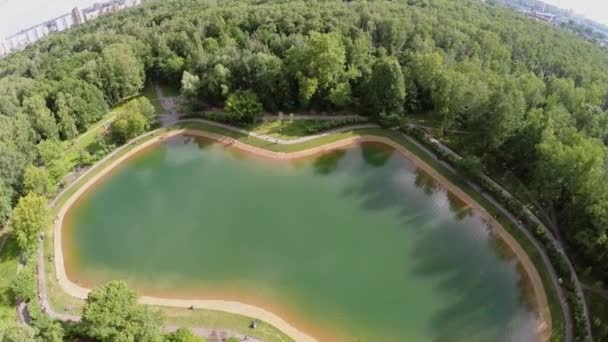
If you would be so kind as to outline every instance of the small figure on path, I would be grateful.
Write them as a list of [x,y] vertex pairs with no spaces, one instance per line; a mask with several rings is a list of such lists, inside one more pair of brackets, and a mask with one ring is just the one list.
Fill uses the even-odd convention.
[[191,310],[195,310],[195,306],[193,305],[192,305],[187,309]]
[[250,325],[251,330],[252,329],[256,329],[257,327],[257,320],[253,320]]

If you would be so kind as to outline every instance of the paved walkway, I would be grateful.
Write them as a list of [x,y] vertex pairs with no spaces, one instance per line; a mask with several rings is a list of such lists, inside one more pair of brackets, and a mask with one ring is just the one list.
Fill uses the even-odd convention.
[[245,135],[253,137],[272,143],[284,145],[290,145],[297,144],[316,139],[337,133],[351,131],[356,129],[375,128],[380,127],[376,124],[371,123],[367,124],[360,124],[350,125],[326,131],[322,133],[302,137],[294,139],[283,139],[238,128],[230,125],[204,119],[196,118],[179,120],[179,122],[199,122],[218,127]]

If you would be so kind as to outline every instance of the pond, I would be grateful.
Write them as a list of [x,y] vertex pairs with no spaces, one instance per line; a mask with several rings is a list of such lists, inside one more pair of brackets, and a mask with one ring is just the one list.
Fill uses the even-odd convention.
[[302,331],[324,341],[533,341],[537,339],[538,316],[533,307],[527,278],[510,250],[495,235],[482,218],[397,151],[378,143],[363,143],[312,157],[288,161],[267,160],[203,138],[179,135],[152,146],[133,156],[88,190],[69,210],[64,221],[63,245],[66,271],[71,282],[89,287],[114,279],[123,279],[141,293],[166,298],[226,299],[255,305],[274,312]]

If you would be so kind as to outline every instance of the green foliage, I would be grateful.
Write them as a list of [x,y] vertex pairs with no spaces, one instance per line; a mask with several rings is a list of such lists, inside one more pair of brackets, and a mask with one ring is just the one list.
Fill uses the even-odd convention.
[[348,118],[350,119],[332,120],[327,120],[311,121],[307,123],[306,130],[308,134],[314,134],[325,131],[342,127],[351,125],[362,124],[368,122],[363,118]]
[[51,97],[52,102],[51,107],[55,113],[58,119],[59,131],[62,139],[70,139],[75,137],[79,132],[83,132],[93,123],[98,121],[107,112],[108,108],[104,98],[103,92],[95,86],[85,81],[74,79],[62,79],[56,86]]
[[404,77],[400,66],[396,58],[392,57],[386,57],[376,61],[372,69],[371,77],[367,84],[366,107],[362,110],[373,115],[380,115],[380,113],[394,113],[399,114],[403,112],[403,107],[406,94]]
[[22,269],[13,280],[10,285],[10,290],[15,300],[28,302],[36,298],[37,289],[36,286],[36,269],[32,265],[28,265]]
[[10,216],[12,209],[12,189],[9,187],[0,179],[0,231],[5,224]]
[[158,312],[149,310],[147,307],[137,304],[137,298],[135,293],[129,289],[125,283],[118,281],[113,281],[94,289],[89,294],[83,309],[82,322],[87,336],[103,342],[126,341],[162,341],[161,329],[162,325],[162,318]]
[[0,322],[0,337],[3,337],[2,342],[31,342],[35,340],[36,330],[30,326],[20,323],[10,322],[6,323]]
[[294,46],[287,51],[287,61],[290,71],[298,82],[300,88],[299,95],[299,100],[303,106],[307,106],[314,95],[317,94],[335,104],[347,103],[350,97],[350,89],[344,82],[348,81],[345,67],[346,59],[346,50],[339,34],[335,33],[330,33],[324,34],[317,32],[312,32],[303,46]]
[[39,235],[43,228],[47,227],[50,223],[50,212],[48,207],[46,198],[32,193],[30,193],[20,199],[12,214],[12,226],[16,236],[19,247],[26,252],[30,252],[38,246]]
[[134,95],[143,89],[144,81],[144,66],[135,54],[131,46],[123,43],[117,43],[108,46],[103,49],[100,57],[97,62],[96,77],[97,82],[101,87],[109,103],[114,104],[127,97]]
[[90,152],[86,150],[83,150],[79,152],[78,159],[78,165],[83,166],[88,166],[92,165],[95,161],[96,159]]
[[56,140],[44,140],[37,145],[37,150],[40,161],[45,165],[50,165],[54,162],[63,158],[64,150],[62,145],[60,141]]
[[131,139],[139,135],[149,128],[151,122],[155,117],[156,112],[153,106],[146,97],[142,97],[138,99],[131,101],[123,107],[122,111],[111,124],[111,134],[114,141],[119,144],[122,144]]
[[203,338],[199,337],[195,335],[188,329],[184,328],[181,328],[168,335],[165,340],[167,342],[206,342],[207,340]]
[[55,187],[52,180],[49,175],[47,169],[42,167],[36,167],[32,165],[25,168],[23,179],[23,193],[26,194],[31,193],[45,197],[49,197],[55,191]]
[[456,167],[465,175],[474,179],[479,175],[477,174],[481,171],[482,165],[480,159],[474,156],[466,156],[459,160],[455,162]]
[[248,90],[246,91],[240,91],[230,94],[225,104],[225,112],[229,115],[236,121],[247,122],[254,122],[261,113],[262,111],[262,106],[256,94]]

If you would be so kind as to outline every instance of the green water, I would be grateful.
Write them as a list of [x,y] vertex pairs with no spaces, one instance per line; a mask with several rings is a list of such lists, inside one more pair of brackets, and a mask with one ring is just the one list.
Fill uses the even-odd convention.
[[251,300],[287,316],[293,324],[311,333],[333,334],[352,341],[535,341],[536,316],[526,303],[516,262],[510,258],[482,221],[395,151],[379,144],[365,144],[300,162],[272,162],[244,156],[209,141],[190,137],[176,137],[133,158],[88,194],[70,211],[67,249],[69,277],[77,283],[95,284],[115,278],[125,279],[140,291],[168,296],[212,297],[222,293],[230,299]]

